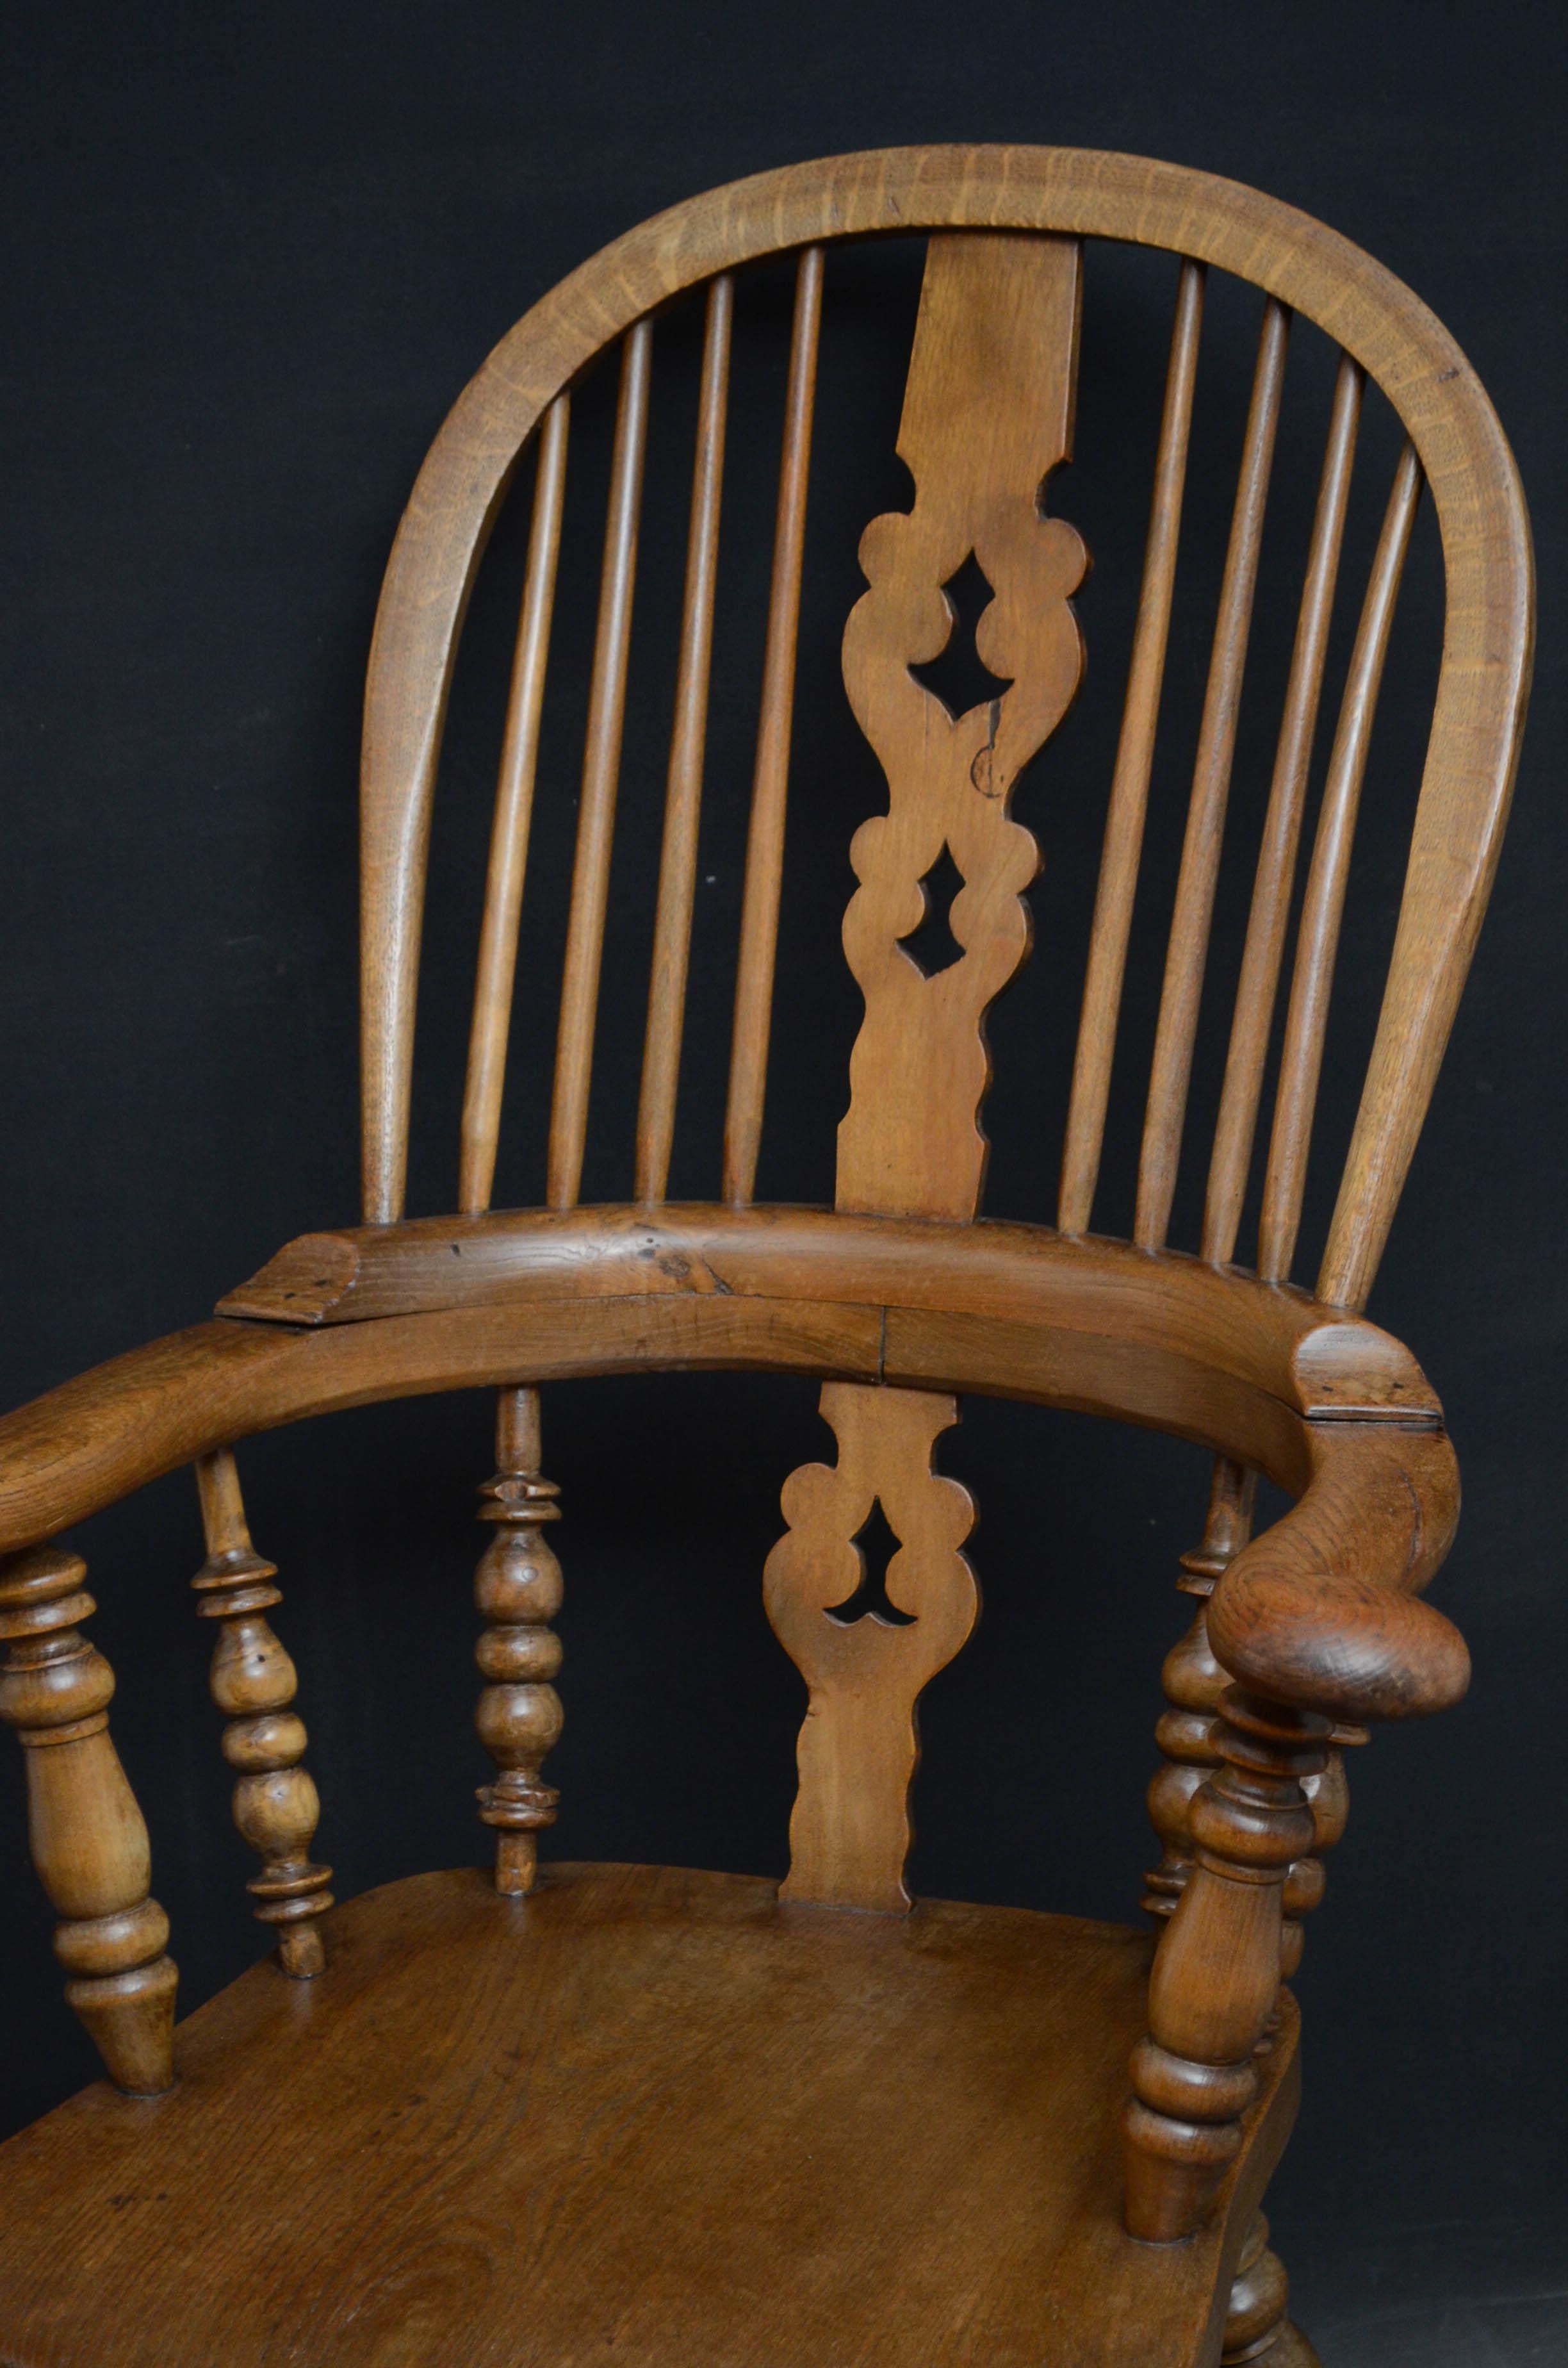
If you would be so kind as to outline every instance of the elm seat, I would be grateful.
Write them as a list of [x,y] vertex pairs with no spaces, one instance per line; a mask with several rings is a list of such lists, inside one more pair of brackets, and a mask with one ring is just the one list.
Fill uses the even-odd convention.
[[[1141,159],[1049,149],[915,149],[832,160],[719,190],[637,228],[542,299],[466,390],[430,453],[398,534],[369,663],[363,774],[363,1224],[301,1236],[221,1304],[211,1321],[119,1358],[0,1420],[0,1711],[26,1747],[33,1857],[58,1918],[69,1998],[110,2076],[0,2148],[0,2360],[11,2368],[1312,2368],[1259,2203],[1296,2110],[1297,2009],[1287,1987],[1345,1824],[1345,1756],[1373,1723],[1436,1712],[1462,1693],[1463,1642],[1421,1592],[1442,1563],[1459,1510],[1443,1410],[1412,1355],[1364,1315],[1481,921],[1511,788],[1531,654],[1528,526],[1503,432],[1461,353],[1407,289],[1322,226],[1253,191]],[[809,1689],[783,1882],[663,1869],[540,1863],[560,1728],[558,1490],[545,1475],[540,1384],[671,1369],[816,1377],[835,1462],[786,1480],[783,1531],[762,1574],[774,1630]],[[1016,1909],[911,1901],[903,1880],[924,1685],[962,1648],[978,1611],[968,1491],[938,1467],[963,1391],[1085,1410],[1198,1442],[1214,1458],[1203,1532],[1177,1584],[1193,1600],[1165,1669],[1145,1878],[1153,1936]],[[335,1406],[483,1385],[496,1391],[496,1471],[481,1491],[480,1810],[494,1872],[421,1874],[334,1908],[295,1672],[269,1616],[282,1600],[247,1525],[234,1445]],[[1040,849],[1010,803],[1077,690],[1085,551],[1044,487],[1072,452],[1087,245],[1121,240],[1176,257],[1176,302],[1051,1224],[982,1217],[989,1006],[1019,970]],[[819,357],[832,368],[828,250],[855,238],[926,240],[896,449],[912,505],[871,520],[843,676],[887,784],[853,839],[843,951],[864,1005],[837,1133],[835,1206],[756,1200],[774,1017]],[[207,1543],[197,1608],[210,1622],[236,1819],[276,1958],[176,2026],[168,1920],[153,1896],[148,1833],[109,1738],[113,1675],[85,1633],[94,1601],[62,1532],[176,1465],[194,1463]],[[793,256],[776,529],[737,949],[720,1192],[667,1200],[691,969],[728,444],[745,268]],[[579,1206],[597,1033],[615,1024],[604,969],[657,322],[701,290],[695,457],[630,1198]],[[404,1210],[423,896],[443,725],[459,635],[495,511],[526,449],[533,501],[487,872],[455,1210]],[[1155,1014],[1130,1240],[1094,1232],[1177,575],[1208,274],[1228,272],[1263,293],[1256,352]],[[1423,493],[1437,515],[1448,594],[1443,655],[1388,979],[1315,1284],[1292,1283],[1371,726]],[[536,791],[555,767],[546,690],[564,535],[570,421],[584,374],[619,353],[604,548],[570,886],[528,876],[530,911],[565,915],[541,1205],[492,1209]],[[1336,348],[1199,1227],[1190,1250],[1172,1246],[1289,345],[1324,331]],[[1331,649],[1364,404],[1385,394],[1403,437],[1355,612],[1331,734]],[[971,705],[952,586],[977,570],[989,591],[971,654],[989,685]],[[878,1512],[897,1546],[884,1592],[896,1619],[855,1610]],[[1295,1500],[1254,1536],[1259,1474]],[[1256,1271],[1239,1265],[1243,1218],[1256,1209]]]
[[[506,1898],[475,1870],[419,1876],[351,1901],[334,1918],[330,1974],[292,1985],[259,1965],[179,2028],[181,2086],[132,2118],[102,2083],[0,2149],[8,2220],[26,2232],[28,2263],[7,2261],[7,2362],[115,2361],[116,2368],[349,2368],[413,2361],[467,2368],[612,2362],[644,2368],[819,2368],[823,2362],[1118,2368],[1134,2357],[1196,2362],[1214,2335],[1243,2231],[1233,2210],[1184,2248],[1142,2248],[1120,2230],[1117,2112],[1144,2016],[1150,1941],[1130,1930],[1020,1911],[927,1902],[904,1919],[779,1906],[774,1884],[755,1878],[642,1867],[552,1865],[531,1897]],[[1256,2202],[1294,2110],[1293,2012],[1231,2181]],[[1077,2325],[1074,2297],[1100,2296],[1095,2326]]]

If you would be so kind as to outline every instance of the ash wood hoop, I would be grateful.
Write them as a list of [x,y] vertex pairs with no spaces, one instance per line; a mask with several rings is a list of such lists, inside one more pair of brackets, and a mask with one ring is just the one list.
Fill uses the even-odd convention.
[[669,297],[757,256],[831,240],[948,228],[1032,230],[1131,241],[1205,262],[1249,279],[1334,338],[1382,388],[1403,420],[1423,468],[1440,527],[1449,584],[1444,655],[1396,939],[1373,1052],[1319,1281],[1320,1297],[1364,1305],[1423,1120],[1490,888],[1514,777],[1533,643],[1530,533],[1513,458],[1491,404],[1454,339],[1404,284],[1349,242],[1300,211],[1233,182],[1175,165],[1098,151],[949,145],[865,153],[760,175],[688,201],[633,229],[549,292],[502,341],[456,404],[422,469],[398,534],[379,611],[368,681],[363,767],[364,1201],[368,1219],[385,1223],[403,1211],[418,953],[429,825],[444,714],[458,635],[472,575],[520,450],[547,406],[602,347]]

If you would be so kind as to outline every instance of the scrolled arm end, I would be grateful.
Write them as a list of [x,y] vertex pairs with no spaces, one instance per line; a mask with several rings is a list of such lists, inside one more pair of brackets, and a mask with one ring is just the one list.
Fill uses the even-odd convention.
[[1451,1622],[1420,1598],[1366,1577],[1273,1570],[1244,1554],[1224,1577],[1210,1606],[1210,1638],[1219,1660],[1241,1683],[1265,1695],[1343,1720],[1384,1721],[1427,1715],[1456,1704],[1468,1690],[1471,1665],[1464,1640]]

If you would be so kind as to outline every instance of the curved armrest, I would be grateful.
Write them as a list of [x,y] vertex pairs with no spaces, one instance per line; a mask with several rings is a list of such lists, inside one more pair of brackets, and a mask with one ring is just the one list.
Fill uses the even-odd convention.
[[1381,1423],[1321,1424],[1314,1477],[1295,1509],[1241,1553],[1220,1581],[1209,1611],[1209,1639],[1222,1666],[1249,1690],[1295,1706],[1354,1723],[1426,1715],[1459,1702],[1470,1683],[1469,1652],[1454,1625],[1418,1597],[1451,1543],[1459,1508],[1458,1468],[1447,1433]]
[[[1296,1702],[1326,1686],[1348,1717],[1436,1706],[1427,1677],[1393,1694],[1409,1653],[1388,1625],[1437,1617],[1396,1605],[1434,1570],[1451,1536],[1458,1486],[1437,1399],[1406,1349],[1364,1320],[1228,1269],[1026,1225],[886,1220],[799,1209],[724,1210],[709,1207],[513,1212],[483,1219],[430,1220],[301,1239],[223,1303],[215,1320],[110,1362],[0,1420],[0,1554],[43,1540],[172,1467],[259,1430],[338,1407],[438,1390],[657,1369],[789,1370],[827,1378],[1004,1395],[1091,1411],[1178,1434],[1263,1470],[1301,1502],[1236,1563],[1216,1604],[1222,1660],[1249,1683]],[[1344,1588],[1362,1580],[1377,1590],[1371,1606],[1352,1606]]]

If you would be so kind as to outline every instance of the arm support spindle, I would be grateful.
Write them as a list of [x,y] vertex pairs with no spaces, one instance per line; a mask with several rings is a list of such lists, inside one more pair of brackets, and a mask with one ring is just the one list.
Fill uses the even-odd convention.
[[256,1553],[248,1531],[234,1460],[231,1451],[222,1449],[199,1460],[196,1469],[208,1553],[193,1585],[199,1595],[199,1616],[220,1622],[209,1680],[214,1702],[229,1721],[221,1748],[236,1778],[233,1806],[235,1826],[263,1861],[262,1873],[249,1881],[258,1919],[278,1929],[278,1963],[286,1975],[310,1979],[325,1970],[324,1949],[316,1920],[333,1905],[330,1868],[312,1862],[310,1850],[321,1812],[315,1783],[301,1764],[308,1743],[304,1725],[291,1707],[298,1688],[294,1665],[264,1614],[283,1599],[273,1583],[277,1568]]
[[174,2086],[173,2032],[176,1969],[165,1953],[169,1920],[150,1895],[150,1850],[146,1827],[108,1731],[108,1707],[116,1685],[109,1664],[78,1631],[96,1605],[82,1585],[86,1570],[81,1559],[52,1543],[8,1557],[0,1566],[0,1638],[9,1646],[0,1679],[0,1716],[16,1728],[26,1749],[31,1853],[42,1884],[60,1917],[53,1947],[69,1977],[65,1997],[86,2027],[116,2087],[132,2095],[156,2095]]
[[492,1623],[476,1646],[477,1662],[487,1681],[475,1715],[479,1736],[501,1771],[496,1782],[479,1790],[482,1821],[497,1829],[495,1883],[503,1893],[527,1894],[536,1883],[538,1830],[555,1822],[559,1794],[540,1781],[541,1763],[561,1736],[564,1717],[552,1681],[562,1666],[562,1644],[548,1623],[561,1609],[562,1584],[559,1561],[540,1529],[559,1517],[556,1485],[540,1477],[540,1395],[532,1387],[502,1390],[497,1411],[497,1473],[481,1492],[485,1500],[479,1519],[498,1525],[475,1573],[476,1607]]

